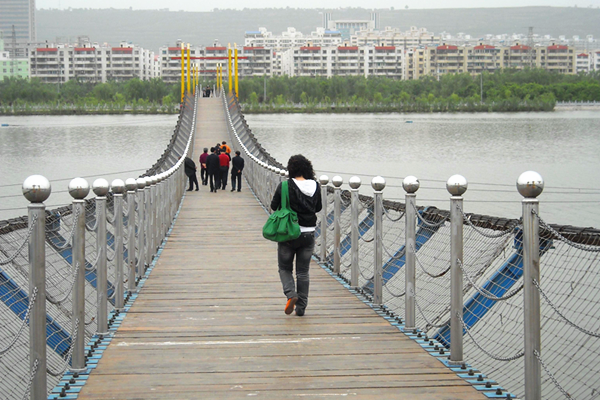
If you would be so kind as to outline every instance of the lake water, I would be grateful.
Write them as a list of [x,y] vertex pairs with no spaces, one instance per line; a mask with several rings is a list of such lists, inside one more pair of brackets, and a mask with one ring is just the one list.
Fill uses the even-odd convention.
[[408,114],[331,114],[247,115],[248,123],[263,146],[276,158],[285,164],[290,155],[302,153],[312,160],[317,174],[327,174],[330,178],[337,174],[343,177],[345,182],[353,175],[361,176],[363,182],[362,193],[371,194],[370,182],[373,176],[380,175],[386,178],[388,185],[384,191],[384,199],[403,199],[402,179],[409,174],[420,178],[421,188],[417,194],[417,204],[449,209],[449,195],[444,184],[451,175],[460,174],[467,178],[470,187],[465,194],[464,211],[504,217],[517,218],[521,213],[521,197],[514,186],[518,177],[524,171],[533,170],[541,174],[545,181],[545,189],[540,198],[540,214],[547,222],[600,228],[600,112],[587,111],[546,113]]
[[68,182],[76,176],[85,176],[90,184],[96,179],[102,177],[110,182],[115,178],[125,179],[138,176],[155,163],[166,147],[175,127],[177,116],[141,116],[125,115],[109,116],[38,116],[10,117],[0,116],[0,124],[9,124],[9,127],[0,127],[0,220],[27,214],[27,202],[22,195],[21,188],[22,183],[29,175],[40,174],[49,179],[52,185],[52,195],[46,202],[47,207],[52,208],[70,203],[72,199],[67,192]]
[[[362,193],[371,194],[370,179],[379,174],[388,180],[383,198],[404,199],[401,181],[406,175],[415,175],[422,181],[417,200],[419,204],[448,209],[449,196],[444,184],[452,174],[462,174],[470,183],[465,196],[465,211],[505,217],[517,217],[521,214],[520,197],[515,187],[516,178],[524,171],[535,170],[543,176],[547,187],[540,197],[542,218],[552,223],[600,227],[600,112],[576,111],[547,113],[465,114],[304,114],[248,115],[247,119],[256,136],[270,153],[285,164],[291,154],[302,153],[312,160],[318,174],[341,175],[346,183],[352,174],[363,177]],[[21,183],[28,175],[41,174],[52,180],[53,194],[46,204],[53,207],[70,203],[71,199],[66,191],[69,180],[76,176],[85,176],[91,184],[98,176],[108,179],[136,177],[155,162],[164,151],[176,123],[177,116],[58,116],[0,117],[0,123],[11,125],[0,129],[0,220],[26,214],[27,201],[21,195]]]

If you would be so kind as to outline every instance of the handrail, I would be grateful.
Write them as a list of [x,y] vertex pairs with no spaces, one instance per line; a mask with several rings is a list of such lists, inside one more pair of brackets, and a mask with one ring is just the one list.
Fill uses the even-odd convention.
[[[186,179],[183,166],[185,158],[191,151],[196,127],[198,96],[187,95],[181,109],[174,132],[165,150],[157,162],[138,178],[116,179],[109,183],[100,177],[90,185],[84,178],[74,178],[67,187],[74,201],[72,205],[47,211],[43,203],[51,194],[50,182],[42,176],[36,175],[27,178],[23,184],[24,195],[30,202],[28,216],[10,219],[0,226],[0,259],[10,252],[15,238],[29,239],[29,253],[17,252],[0,267],[0,298],[7,307],[0,308],[1,318],[4,326],[0,331],[0,342],[9,343],[4,337],[13,338],[9,347],[3,351],[0,361],[14,363],[0,384],[0,391],[10,398],[47,398],[48,388],[58,383],[62,375],[46,371],[62,371],[71,356],[70,372],[85,373],[87,361],[85,346],[91,340],[100,341],[109,336],[117,315],[126,312],[128,303],[143,284],[145,276],[151,268],[175,218],[185,192]],[[20,337],[11,334],[12,327],[22,328],[25,322],[29,322],[29,337],[23,332]],[[29,370],[30,382],[11,375]],[[34,287],[38,301],[30,303],[28,287]],[[71,332],[72,316],[81,322]],[[30,340],[32,354],[28,356],[30,346],[23,346],[22,340]],[[86,200],[91,188],[96,198]],[[82,295],[89,290],[95,291],[97,296]],[[18,383],[25,382],[26,388]]]
[[[519,177],[517,188],[524,197],[522,218],[513,219],[463,212],[461,194],[467,189],[467,180],[460,176],[452,177],[447,183],[451,204],[449,211],[416,204],[416,193],[420,185],[416,177],[407,177],[403,183],[407,196],[404,202],[381,199],[386,183],[382,177],[374,177],[371,183],[374,193],[370,196],[357,193],[362,183],[358,177],[351,177],[348,190],[340,190],[344,183],[341,177],[319,176],[322,185],[334,184],[323,189],[323,210],[318,216],[314,255],[327,270],[362,294],[374,308],[394,317],[403,329],[429,338],[431,346],[450,349],[449,363],[459,366],[471,362],[487,366],[493,380],[498,381],[520,397],[539,400],[543,389],[544,398],[560,398],[568,391],[574,398],[588,396],[587,388],[600,388],[600,368],[592,355],[600,355],[600,342],[591,335],[597,331],[592,315],[600,303],[600,258],[600,229],[545,223],[537,210],[537,197],[543,189],[543,180],[539,174],[530,171]],[[228,128],[234,148],[244,153],[250,161],[243,173],[258,200],[267,211],[274,191],[288,172],[262,147],[246,122],[236,97],[223,98]],[[573,364],[586,371],[586,375],[571,374],[541,379],[541,371],[568,371]],[[499,367],[498,362],[512,362],[515,354],[524,354],[525,370],[519,365]],[[542,358],[540,337],[545,338],[544,350],[552,356]],[[491,356],[499,353],[507,354],[511,357]]]

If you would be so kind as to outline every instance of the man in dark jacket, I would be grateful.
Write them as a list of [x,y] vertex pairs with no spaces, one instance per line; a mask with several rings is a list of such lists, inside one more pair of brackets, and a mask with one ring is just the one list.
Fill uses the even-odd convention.
[[199,161],[201,165],[201,177],[202,185],[207,185],[208,183],[208,174],[206,168],[206,160],[209,154],[208,153],[208,148],[204,148],[203,150],[203,154],[200,156]]
[[207,170],[209,177],[211,192],[217,192],[217,190],[220,186],[219,171],[220,173],[219,157],[215,153],[215,148],[211,146],[211,153],[206,159],[206,164]]
[[236,185],[236,179],[237,181],[237,191],[240,192],[241,190],[241,181],[242,171],[244,167],[244,159],[240,155],[240,151],[235,151],[236,156],[232,158],[231,181],[232,187],[231,191],[234,192]]
[[196,170],[197,170],[196,166],[194,162],[191,158],[187,157],[186,157],[184,161],[185,169],[185,173],[188,177],[189,179],[189,186],[188,191],[192,191],[195,183],[196,189],[197,192],[199,190],[199,186],[196,174]]

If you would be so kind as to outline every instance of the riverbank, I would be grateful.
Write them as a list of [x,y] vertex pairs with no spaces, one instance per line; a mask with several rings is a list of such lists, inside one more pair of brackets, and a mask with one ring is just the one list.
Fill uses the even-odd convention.
[[[423,103],[419,102],[411,103],[319,103],[315,104],[295,103],[273,104],[242,104],[243,112],[250,114],[304,114],[373,113],[388,113],[392,112],[405,113],[435,113],[446,112],[450,113],[471,112],[534,112],[538,111],[549,112],[555,110],[554,103],[535,101],[525,101],[519,102],[505,101],[503,102],[464,103],[435,102],[431,103]],[[69,105],[44,104],[36,105],[0,106],[0,116],[65,115],[169,115],[178,113],[178,105],[148,105],[142,106],[131,104],[120,105],[116,104],[92,105]]]
[[252,114],[273,114],[282,113],[286,114],[301,113],[387,113],[393,112],[404,113],[454,113],[466,112],[470,113],[477,112],[550,112],[555,110],[555,103],[543,101],[495,101],[491,102],[467,102],[463,103],[443,102],[376,103],[318,103],[314,104],[296,103],[272,104],[254,104],[242,103],[243,113]]
[[45,115],[125,115],[129,114],[134,115],[166,115],[177,114],[179,111],[178,105],[173,104],[169,105],[164,105],[154,104],[141,106],[133,104],[114,104],[92,105],[48,104],[38,104],[34,105],[24,104],[26,105],[6,106],[0,106],[0,115],[5,116],[22,116]]

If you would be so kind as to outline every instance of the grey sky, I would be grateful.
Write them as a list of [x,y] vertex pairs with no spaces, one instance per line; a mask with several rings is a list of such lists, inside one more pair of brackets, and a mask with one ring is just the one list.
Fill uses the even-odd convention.
[[160,0],[36,0],[37,8],[108,8],[159,9],[168,8],[172,11],[209,11],[215,8],[231,8],[235,9],[252,8],[265,8],[274,7],[279,8],[288,6],[294,8],[322,8],[325,3],[330,9],[348,7],[389,8],[389,7],[402,8],[406,6],[410,8],[447,8],[500,7],[543,6],[568,7],[600,7],[600,0],[571,1],[567,0],[403,0],[399,1],[391,0],[329,0],[325,2],[321,0],[290,0],[283,2],[279,0],[255,0],[251,2],[238,0],[203,1],[195,0],[178,0],[174,1]]

